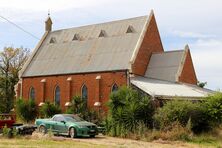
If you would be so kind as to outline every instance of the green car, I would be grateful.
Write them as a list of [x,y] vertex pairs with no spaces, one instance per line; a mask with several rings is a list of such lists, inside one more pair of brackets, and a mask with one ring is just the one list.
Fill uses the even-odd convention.
[[92,123],[86,121],[82,119],[76,115],[70,114],[56,114],[50,119],[36,119],[35,123],[41,133],[48,133],[46,132],[50,129],[54,134],[62,135],[66,135],[71,137],[72,138],[85,136],[96,137],[94,136],[98,134],[98,129],[96,125]]

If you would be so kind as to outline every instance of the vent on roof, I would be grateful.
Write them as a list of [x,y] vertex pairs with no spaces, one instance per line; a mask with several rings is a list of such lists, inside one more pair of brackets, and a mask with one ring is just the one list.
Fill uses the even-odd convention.
[[72,40],[74,40],[72,41],[80,40],[80,38],[79,34],[75,34]]
[[101,30],[99,36],[100,37],[106,37],[106,33],[105,30]]
[[53,37],[51,38],[49,43],[56,43],[56,39],[57,38]]
[[129,25],[129,27],[127,29],[126,33],[134,33],[135,31],[133,27],[134,26]]

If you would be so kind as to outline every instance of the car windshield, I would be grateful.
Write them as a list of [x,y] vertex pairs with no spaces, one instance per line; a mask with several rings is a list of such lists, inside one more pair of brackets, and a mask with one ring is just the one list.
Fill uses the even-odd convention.
[[68,116],[64,116],[66,121],[69,122],[79,122],[84,121],[84,120],[76,115],[66,115]]

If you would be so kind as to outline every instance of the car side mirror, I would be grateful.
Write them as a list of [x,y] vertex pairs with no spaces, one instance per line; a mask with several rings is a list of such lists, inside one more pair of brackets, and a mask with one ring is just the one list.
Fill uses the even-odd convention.
[[65,124],[67,122],[64,121],[60,121]]

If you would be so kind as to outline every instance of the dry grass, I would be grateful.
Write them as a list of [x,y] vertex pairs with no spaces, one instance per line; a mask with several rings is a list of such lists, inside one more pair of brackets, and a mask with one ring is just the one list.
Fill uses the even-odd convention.
[[72,147],[81,148],[86,148],[90,147],[95,148],[105,148],[108,146],[95,144],[90,143],[86,143],[78,141],[70,140],[70,139],[51,137],[47,135],[43,135],[36,133],[34,133],[33,136],[29,136],[19,137],[11,139],[3,138],[2,136],[0,139],[0,148],[55,148],[53,147],[60,148],[68,148]]
[[[196,136],[193,135],[188,131],[184,128],[180,126],[174,125],[175,126],[165,131],[145,131],[144,136],[132,135],[128,135],[131,139],[117,138],[104,136],[100,135],[95,138],[78,138],[72,139],[65,137],[57,137],[49,135],[43,135],[39,133],[34,132],[32,136],[19,137],[11,139],[4,138],[0,136],[0,148],[29,148],[31,147],[36,148],[40,148],[44,147],[49,148],[66,148],[75,147],[79,148],[95,147],[101,148],[105,147],[138,148],[143,148],[147,147],[158,148],[169,148],[176,147],[180,148],[207,147],[222,147],[222,129],[217,129],[208,134],[204,134]],[[192,137],[189,142],[181,141],[184,135]],[[131,138],[136,139],[135,141]],[[146,142],[151,141],[153,142]]]
[[148,142],[135,140],[119,138],[109,137],[100,135],[95,138],[80,138],[72,139],[65,137],[53,137],[55,136],[50,137],[49,135],[42,135],[38,133],[35,133],[31,136],[13,138],[13,139],[0,138],[0,148],[28,148],[32,147],[33,148],[52,148],[56,147],[57,148],[68,148],[72,147],[79,148],[86,148],[90,147],[91,148],[96,147],[101,148],[105,147],[105,148],[109,147],[120,148],[145,148],[149,147],[156,148],[167,148],[178,147],[187,148],[200,147],[199,145],[180,142],[165,141],[159,140],[152,142]]
[[207,133],[196,135],[195,135],[187,128],[180,125],[180,124],[176,122],[171,125],[167,127],[164,128],[166,129],[158,130],[151,130],[145,129],[143,133],[129,133],[126,138],[137,140],[152,142],[163,143],[171,143],[178,142],[181,144],[186,144],[190,143],[191,144],[195,144],[195,146],[206,147],[220,147],[222,148],[222,127],[220,128],[216,128],[213,130]]

